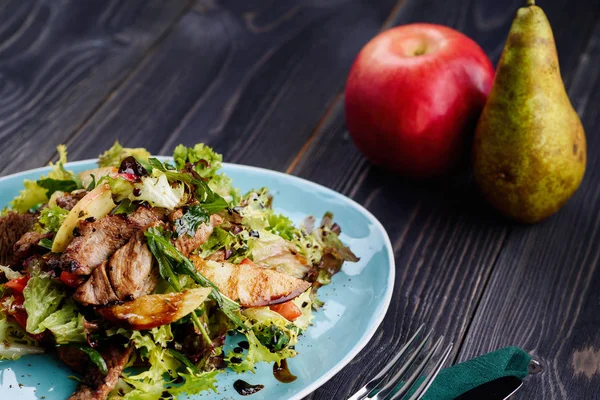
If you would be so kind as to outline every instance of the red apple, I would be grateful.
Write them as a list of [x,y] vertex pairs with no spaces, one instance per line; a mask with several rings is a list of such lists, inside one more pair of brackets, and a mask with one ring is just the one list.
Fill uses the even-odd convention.
[[345,109],[347,126],[356,145],[369,160],[373,163],[411,177],[424,178],[443,174],[455,165],[460,157],[467,154],[476,121],[484,105],[492,85],[494,68],[483,50],[472,40],[456,30],[444,26],[420,23],[401,26],[382,32],[365,45],[354,62],[348,78],[345,96]]

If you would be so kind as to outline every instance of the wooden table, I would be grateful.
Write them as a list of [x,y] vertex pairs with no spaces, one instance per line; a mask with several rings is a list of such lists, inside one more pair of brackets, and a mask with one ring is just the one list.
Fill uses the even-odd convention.
[[309,399],[344,399],[359,387],[370,372],[381,367],[402,334],[404,338],[423,322],[456,343],[452,361],[458,362],[507,345],[519,345],[543,362],[546,371],[529,379],[517,399],[600,399],[600,163],[596,155],[600,150],[600,0],[539,0],[554,27],[564,81],[587,130],[589,162],[584,184],[564,209],[541,225],[521,226],[498,217],[478,196],[468,172],[455,177],[431,182],[411,182],[369,166],[353,145],[345,128],[342,95],[348,70],[359,49],[380,30],[419,20],[449,25],[473,37],[497,63],[515,10],[525,0],[387,0],[373,1],[343,0],[159,1],[137,0],[4,0],[0,2],[0,173],[4,175],[43,165],[56,158],[55,145],[67,143],[70,160],[94,157],[118,138],[124,146],[143,146],[156,154],[170,154],[176,144],[205,142],[224,154],[227,161],[284,171],[321,183],[353,198],[373,212],[383,222],[393,242],[397,265],[395,293],[387,318],[363,353]]

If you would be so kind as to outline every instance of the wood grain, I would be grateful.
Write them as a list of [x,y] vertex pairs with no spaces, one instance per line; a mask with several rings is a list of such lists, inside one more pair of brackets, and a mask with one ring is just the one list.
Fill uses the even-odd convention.
[[542,225],[532,227],[518,226],[500,218],[478,197],[466,166],[449,179],[414,183],[371,167],[353,146],[344,124],[342,89],[348,70],[359,49],[382,27],[421,21],[446,24],[465,32],[482,46],[495,63],[498,59],[515,10],[524,1],[462,0],[385,0],[374,2],[348,0],[251,0],[89,1],[15,0],[0,2],[0,141],[0,175],[44,164],[54,155],[57,143],[68,142],[71,160],[96,156],[117,138],[127,146],[145,146],[154,153],[169,154],[178,143],[206,142],[224,154],[227,161],[289,171],[349,195],[367,207],[383,222],[394,244],[398,277],[389,314],[365,351],[309,399],[344,399],[361,385],[422,321],[457,344],[453,356],[461,360],[509,344],[518,345],[538,356],[547,366],[546,372],[528,381],[519,398],[597,399],[600,386],[600,346],[598,310],[600,284],[598,236],[599,223],[598,154],[600,144],[594,134],[599,126],[600,1],[540,0],[554,28],[564,79],[588,132],[590,162],[583,187],[563,211]]
[[600,160],[595,155],[600,152],[600,140],[595,133],[600,125],[600,116],[596,105],[600,102],[600,77],[597,66],[600,62],[600,20],[597,21],[587,48],[581,55],[579,65],[572,75],[569,93],[575,107],[581,116],[587,132],[588,156],[587,174],[578,192],[557,215],[536,226],[516,226],[507,242],[494,270],[460,355],[461,360],[507,345],[518,345],[532,352],[544,365],[544,372],[529,378],[518,398],[569,399],[594,399],[600,397],[600,334],[598,314],[599,310],[600,290],[600,197]]
[[[504,242],[514,228],[508,221],[498,219],[477,195],[467,171],[463,171],[454,179],[428,183],[408,182],[370,167],[353,145],[345,129],[342,98],[333,112],[292,167],[291,172],[333,188],[351,196],[371,210],[384,224],[394,244],[398,275],[392,306],[385,321],[365,351],[354,360],[353,366],[345,369],[315,393],[312,398],[345,398],[366,381],[367,377],[357,374],[361,367],[366,371],[379,370],[398,343],[399,336],[404,338],[423,322],[456,343],[453,357],[464,359],[497,348],[488,342],[489,325],[495,323],[496,313],[487,316],[488,330],[476,328],[471,321],[487,288],[487,282],[496,265],[497,257],[505,256]],[[491,2],[476,2],[467,6],[439,10],[439,20],[429,13],[427,20],[455,26],[478,41],[494,61],[498,59],[514,12]],[[585,47],[590,37],[596,37],[598,33],[589,31],[598,17],[594,14],[578,17],[583,24],[579,33],[567,32],[563,27],[569,23],[556,17],[567,3],[554,2],[547,10],[550,20],[558,26],[557,41],[566,82],[581,86],[590,84],[568,66],[581,64],[580,49]],[[432,9],[431,5],[409,1],[399,13],[398,23],[417,21]],[[505,317],[509,317],[514,308],[520,309],[522,304],[498,299],[513,299],[512,293],[501,292],[489,304],[504,304]],[[474,329],[485,350],[472,353],[470,346],[461,342]],[[597,348],[585,348],[578,353],[579,364],[598,359]],[[573,382],[569,392],[575,399],[579,393],[588,393],[598,386],[591,384],[579,390]],[[533,351],[514,336],[504,341],[505,345],[516,344]],[[533,383],[535,397],[526,395],[521,398],[539,398],[540,383]],[[593,60],[588,60],[588,74],[597,72]],[[537,281],[529,278],[523,286],[535,287]],[[463,355],[468,347],[470,356]]]
[[122,2],[117,0],[103,1],[12,0],[4,3],[0,13],[0,21],[7,21],[0,26],[0,139],[3,145],[0,151],[0,173],[5,174],[45,164],[55,152],[54,147],[63,142],[93,114],[98,106],[137,64],[147,49],[152,46],[188,6],[188,1],[176,0],[171,2],[136,0]]
[[227,161],[284,170],[314,129],[323,113],[342,86],[353,58],[363,44],[375,34],[388,16],[396,1],[388,0],[370,4],[348,0],[323,1],[302,1],[200,2],[194,10],[185,16],[161,45],[70,142],[73,156],[77,158],[94,157],[98,151],[116,138],[130,146],[143,145],[155,153],[169,154],[178,143],[189,145],[203,141],[222,153]]

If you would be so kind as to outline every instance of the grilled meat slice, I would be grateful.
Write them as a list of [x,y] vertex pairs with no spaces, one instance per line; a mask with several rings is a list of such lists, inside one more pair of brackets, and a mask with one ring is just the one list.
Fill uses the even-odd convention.
[[15,265],[21,264],[22,261],[30,257],[35,254],[39,254],[39,251],[43,249],[38,245],[40,240],[46,238],[51,238],[53,235],[53,233],[42,233],[31,231],[32,232],[27,232],[14,244],[13,249],[13,259],[12,264]]
[[105,400],[110,392],[116,387],[119,378],[133,351],[133,347],[124,348],[114,345],[109,345],[101,354],[107,365],[108,369],[108,373],[104,376],[97,367],[89,362],[86,367],[87,371],[83,378],[83,382],[68,400]]
[[201,306],[210,293],[212,289],[199,287],[201,288],[188,289],[181,292],[177,292],[162,294],[154,294],[142,296],[135,300],[106,307],[97,308],[97,312],[106,319],[130,329],[139,330],[145,330],[172,323],[184,317]]
[[209,224],[202,223],[198,228],[193,237],[186,234],[179,236],[174,242],[175,247],[183,254],[187,256],[193,251],[200,247],[204,243],[206,242],[212,233],[214,227],[220,225],[223,220],[218,214],[211,215]]
[[88,193],[85,189],[81,189],[70,193],[65,193],[63,196],[56,198],[56,202],[57,206],[69,211]]
[[11,212],[0,218],[0,265],[6,265],[12,262],[13,256],[13,248],[15,244],[26,232],[30,231],[37,220],[37,214],[32,213],[20,214],[14,212]]
[[140,296],[151,293],[158,283],[158,271],[153,266],[153,257],[145,241],[144,235],[142,231],[138,231],[130,241],[113,255],[107,268],[109,277],[116,295],[121,300],[131,300]]
[[79,286],[73,296],[75,300],[85,305],[93,304],[94,305],[101,305],[115,302],[119,300],[113,289],[107,273],[107,267],[108,262],[104,261],[101,265],[97,266],[93,271],[89,279],[83,284]]
[[120,215],[108,215],[96,221],[82,221],[79,226],[79,236],[73,239],[61,256],[62,268],[79,275],[89,275],[95,267],[105,261],[118,249],[127,243],[135,233],[159,221],[164,216],[155,209],[150,209],[140,206],[135,212],[125,218]]
[[90,278],[83,285],[79,286],[74,295],[76,300],[85,305],[104,305],[118,301],[127,301],[152,292],[158,283],[158,272],[153,266],[152,255],[145,242],[143,231],[138,231],[126,244],[116,251],[109,261],[103,263],[94,269]]
[[298,296],[310,287],[312,283],[269,269],[260,267],[248,260],[238,265],[226,262],[222,263],[207,261],[197,256],[190,257],[197,270],[209,280],[214,283],[221,292],[233,300],[238,301],[244,307],[258,307],[282,303]]

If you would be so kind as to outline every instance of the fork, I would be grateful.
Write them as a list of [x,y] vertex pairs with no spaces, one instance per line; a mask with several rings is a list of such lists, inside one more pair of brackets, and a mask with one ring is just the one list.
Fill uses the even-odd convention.
[[[433,337],[433,331],[429,331],[422,340],[417,342],[417,338],[423,333],[426,326],[422,325],[386,366],[373,378],[347,400],[360,400],[364,399],[375,400],[397,400],[403,398],[412,388],[413,392],[408,400],[418,400],[423,397],[449,356],[453,346],[452,342],[446,346],[439,357],[434,361],[434,357],[442,347],[444,337],[440,336],[431,346],[427,346]],[[425,369],[430,366],[428,375],[424,375]],[[408,371],[414,367],[412,372],[405,380]],[[399,362],[407,354],[409,359]],[[419,363],[415,362],[419,359],[423,360]],[[418,383],[419,377],[424,378]]]

